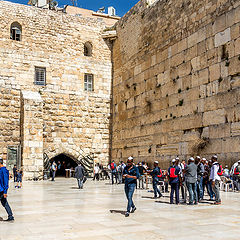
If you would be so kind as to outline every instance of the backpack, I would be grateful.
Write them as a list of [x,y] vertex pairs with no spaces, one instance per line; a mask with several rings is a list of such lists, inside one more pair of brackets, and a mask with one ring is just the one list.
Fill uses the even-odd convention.
[[159,175],[156,176],[159,178],[161,178],[163,176],[162,171],[159,167]]
[[224,175],[223,174],[223,170],[222,165],[219,164],[219,168],[217,174],[220,176]]
[[172,178],[176,178],[179,176],[175,174],[175,169],[176,168],[172,167],[171,166],[170,171],[169,177]]
[[111,167],[110,165],[111,169],[111,170],[115,170],[115,163],[111,163]]

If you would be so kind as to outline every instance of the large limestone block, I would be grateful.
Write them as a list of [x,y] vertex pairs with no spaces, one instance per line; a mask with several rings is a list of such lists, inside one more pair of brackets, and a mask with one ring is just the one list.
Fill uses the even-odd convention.
[[203,113],[203,126],[207,126],[212,125],[224,123],[226,122],[226,114],[225,109],[219,109],[217,110],[206,112]]
[[209,78],[211,82],[219,79],[220,77],[220,72],[221,74],[220,68],[220,64],[218,63],[213,65],[212,64],[209,68],[209,72],[210,74]]
[[226,124],[213,125],[209,126],[209,135],[210,139],[217,138],[223,138],[230,137],[230,123],[226,123]]
[[231,39],[230,28],[227,28],[227,29],[223,31],[216,34],[215,37],[214,41],[215,45],[215,47],[218,47],[225,44],[230,41],[231,41]]
[[236,123],[232,123],[231,126],[231,136],[240,136],[240,122],[234,122]]
[[226,27],[226,15],[224,14],[220,15],[222,16],[217,17],[213,25],[213,33],[217,33],[223,31]]

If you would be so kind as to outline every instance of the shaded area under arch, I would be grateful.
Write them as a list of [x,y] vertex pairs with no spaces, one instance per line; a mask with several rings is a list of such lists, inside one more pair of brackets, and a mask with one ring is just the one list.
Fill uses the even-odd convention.
[[77,160],[76,160],[72,157],[63,153],[60,154],[56,156],[51,159],[51,164],[54,160],[55,161],[58,167],[58,169],[56,173],[56,177],[61,176],[65,176],[66,174],[65,168],[66,169],[70,169],[74,170],[75,168],[78,164]]

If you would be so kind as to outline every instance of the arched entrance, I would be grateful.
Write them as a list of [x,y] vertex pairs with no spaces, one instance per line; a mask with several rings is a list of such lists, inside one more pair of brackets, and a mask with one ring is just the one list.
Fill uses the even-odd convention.
[[70,169],[74,170],[77,165],[78,165],[75,159],[70,156],[63,153],[60,154],[54,157],[50,160],[51,162],[51,164],[54,160],[58,167],[58,169],[56,173],[56,177],[62,177],[66,176],[66,172],[65,169]]

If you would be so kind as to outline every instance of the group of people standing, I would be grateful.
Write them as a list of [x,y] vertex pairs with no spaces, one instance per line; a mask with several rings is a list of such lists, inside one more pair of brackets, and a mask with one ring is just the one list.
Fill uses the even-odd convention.
[[[168,169],[166,175],[163,172],[159,166],[158,160],[154,162],[154,166],[152,170],[147,169],[142,169],[142,164],[134,165],[133,161],[133,157],[129,157],[126,165],[123,170],[123,177],[125,184],[125,193],[128,201],[126,214],[124,215],[127,217],[132,213],[136,211],[136,206],[134,205],[132,197],[137,184],[137,179],[140,179],[141,174],[139,170],[142,170],[152,176],[152,182],[153,186],[154,198],[160,198],[163,196],[158,186],[160,181],[163,182],[166,176],[167,176],[171,188],[170,197],[170,204],[174,204],[174,194],[175,196],[175,203],[180,205],[179,194],[181,188],[183,203],[187,203],[187,195],[189,195],[189,205],[197,205],[202,199],[203,201],[205,187],[210,198],[209,201],[214,201],[215,206],[221,204],[220,191],[220,177],[223,173],[223,167],[219,164],[217,155],[214,155],[209,161],[199,156],[189,158],[187,164],[184,160],[180,161],[178,157],[171,161],[171,165]],[[239,163],[239,167],[236,171],[240,170],[240,160]],[[114,162],[110,164],[115,164]]]
[[203,201],[205,187],[210,198],[209,201],[214,201],[214,204],[218,205],[221,204],[220,191],[220,177],[223,173],[222,166],[218,163],[218,158],[215,154],[208,162],[205,158],[200,158],[199,156],[195,157],[197,158],[189,157],[187,165],[184,160],[180,164],[179,158],[173,159],[172,164],[168,169],[169,183],[171,187],[170,199],[170,203],[173,204],[173,197],[175,193],[176,204],[180,204],[179,197],[179,189],[181,188],[183,203],[186,203],[187,197],[187,191],[189,194],[189,205],[198,204],[202,199]]

